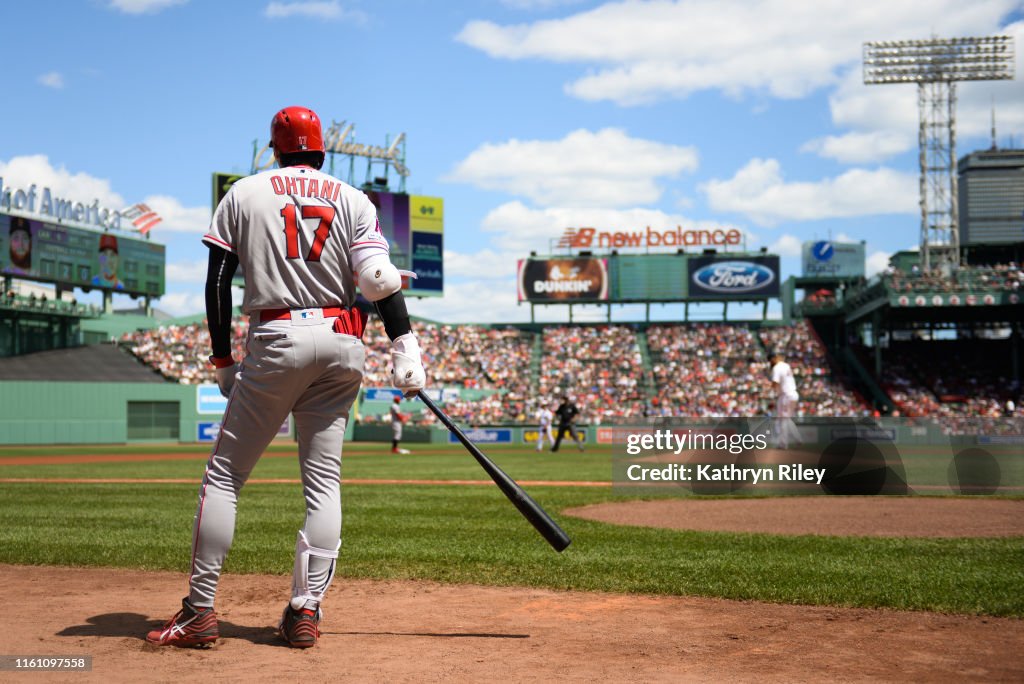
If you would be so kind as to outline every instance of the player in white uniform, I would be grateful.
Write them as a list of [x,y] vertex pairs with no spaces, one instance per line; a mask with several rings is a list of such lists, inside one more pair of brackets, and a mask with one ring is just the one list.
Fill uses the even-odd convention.
[[[220,637],[213,605],[222,565],[233,539],[238,494],[254,466],[290,412],[295,417],[306,514],[296,545],[292,593],[278,628],[288,645],[301,648],[314,646],[319,635],[320,605],[335,573],[341,532],[340,465],[343,438],[350,409],[362,381],[365,353],[360,337],[367,315],[354,307],[357,287],[376,307],[391,341],[394,386],[410,396],[424,387],[425,376],[401,291],[401,275],[389,261],[388,244],[378,226],[375,208],[364,193],[320,171],[325,151],[319,117],[304,107],[288,107],[275,114],[271,124],[271,142],[280,167],[237,181],[216,209],[209,232],[202,238],[210,250],[206,293],[208,322],[218,385],[228,399],[220,433],[205,469],[194,522],[189,591],[180,611],[161,628],[147,634],[147,641],[160,645],[204,646]],[[240,365],[230,356],[231,278],[240,264],[246,279],[242,310],[250,316],[246,358]]]
[[778,449],[788,449],[791,438],[799,443],[800,438],[799,433],[792,419],[795,415],[799,399],[794,375],[790,365],[786,363],[781,353],[775,353],[774,358],[774,364],[771,371],[772,382],[777,386],[776,415],[776,435]]
[[542,402],[536,414],[536,418],[539,426],[538,431],[538,439],[536,451],[541,453],[546,438],[550,443],[553,448],[555,440],[552,428],[552,423],[554,414],[546,403]]
[[392,453],[399,454],[410,454],[409,450],[400,447],[400,443],[403,433],[403,424],[409,416],[401,412],[399,407],[401,399],[396,396],[390,409],[390,413],[392,432]]

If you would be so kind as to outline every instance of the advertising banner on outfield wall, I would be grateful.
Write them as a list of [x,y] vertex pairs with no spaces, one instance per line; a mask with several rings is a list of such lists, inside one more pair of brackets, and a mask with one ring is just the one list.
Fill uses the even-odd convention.
[[[512,429],[508,428],[472,428],[464,431],[465,436],[473,442],[479,444],[508,444],[512,443]],[[449,443],[458,443],[458,439],[454,433],[449,433]]]
[[518,261],[518,301],[544,302],[605,301],[609,296],[607,259],[583,257],[578,258],[527,259]]
[[[522,442],[526,444],[536,444],[540,435],[539,429],[535,428],[525,428],[522,433]],[[587,439],[587,430],[582,428],[576,428],[575,431],[579,442],[586,443]],[[552,428],[552,434],[557,435],[558,431],[557,426]],[[571,439],[568,433],[563,439]]]
[[733,257],[726,255],[693,257],[689,258],[689,295],[691,299],[742,300],[771,297],[778,297],[780,293],[780,269],[778,256],[753,256]]

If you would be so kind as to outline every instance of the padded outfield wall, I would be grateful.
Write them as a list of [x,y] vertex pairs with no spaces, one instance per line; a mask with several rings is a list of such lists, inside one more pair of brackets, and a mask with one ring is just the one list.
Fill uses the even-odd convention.
[[[215,387],[199,390],[197,386],[168,383],[120,383],[0,381],[0,445],[59,444],[113,444],[133,442],[190,442],[213,441],[223,412],[217,409],[220,396],[212,397]],[[281,439],[289,439],[293,430],[281,434]]]
[[[200,391],[197,386],[176,384],[4,381],[0,385],[0,445],[109,444],[159,442],[193,443],[213,440],[222,414],[215,411],[218,397],[213,397],[214,385]],[[536,428],[528,426],[464,426],[464,430],[480,444],[536,444]],[[345,440],[391,442],[391,428],[386,422],[360,425],[350,421]],[[451,439],[447,431],[441,427],[406,426],[403,443],[446,443]],[[280,433],[279,440],[293,440],[294,427],[289,420],[289,429]],[[587,440],[592,442],[596,435],[595,428],[584,428]],[[402,411],[410,411],[412,407],[405,404]]]
[[[147,435],[140,427],[140,410],[148,410],[156,428],[148,431],[148,435],[142,439],[179,441],[182,435],[195,435],[198,414],[194,411],[196,387],[175,384],[0,381],[0,444],[125,443],[133,436]],[[135,421],[129,431],[129,411]]]

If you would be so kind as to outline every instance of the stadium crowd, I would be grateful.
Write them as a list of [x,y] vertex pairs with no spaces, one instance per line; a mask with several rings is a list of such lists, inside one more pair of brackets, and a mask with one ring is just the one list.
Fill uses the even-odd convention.
[[[459,422],[478,425],[532,423],[541,404],[553,408],[565,394],[572,395],[580,409],[580,424],[613,424],[660,416],[729,416],[762,415],[773,411],[776,391],[770,382],[769,354],[780,349],[795,373],[800,397],[799,414],[818,416],[864,415],[869,407],[834,374],[829,356],[808,322],[757,329],[727,323],[651,324],[645,331],[634,325],[614,324],[584,326],[549,325],[540,334],[511,327],[436,324],[416,321],[413,326],[422,346],[429,387],[457,388],[462,396],[445,401],[446,411]],[[954,426],[973,418],[1021,415],[1024,388],[1004,376],[1008,341],[928,341],[893,343],[887,351],[880,384],[903,416],[930,416]],[[215,381],[209,361],[209,335],[204,321],[185,325],[168,325],[124,335],[120,345],[167,378],[187,385]],[[363,338],[369,349],[364,387],[390,387],[388,342],[380,323],[373,320]],[[243,316],[234,322],[233,349],[236,358],[243,358],[247,324]],[[413,423],[433,423],[433,417],[425,409],[413,417]],[[368,414],[360,420],[385,420]]]
[[761,415],[769,411],[773,395],[768,371],[769,363],[752,332],[748,327],[725,324],[698,324],[687,325],[667,324],[651,325],[647,331],[648,346],[651,351],[655,391],[651,401],[651,413],[657,416],[688,416],[692,417]]
[[655,325],[648,328],[648,341],[652,355],[655,385],[652,407],[655,415],[714,416],[745,416],[762,415],[773,411],[777,391],[770,381],[770,353],[780,350],[793,370],[800,399],[798,410],[800,415],[831,416],[861,415],[867,410],[863,400],[834,377],[824,348],[805,321],[794,325],[761,329],[757,336],[746,326],[725,324]]
[[768,353],[781,352],[793,370],[800,399],[798,412],[802,415],[831,417],[859,415],[865,412],[867,405],[861,396],[847,388],[843,381],[835,376],[825,348],[813,331],[808,321],[802,321],[789,326],[769,328],[762,328],[759,332],[760,340]]
[[902,415],[910,417],[925,417],[938,420],[949,432],[966,432],[979,421],[1018,417],[1024,396],[1021,385],[1006,376],[1005,360],[1011,356],[1009,340],[916,340],[892,343],[885,354],[881,384]]
[[[185,325],[164,325],[154,329],[131,332],[122,336],[120,343],[141,361],[152,367],[167,379],[185,384],[215,383],[214,367],[209,363],[210,345],[210,335],[205,320]],[[245,357],[244,348],[248,327],[247,317],[233,321],[232,340],[232,353],[237,360]]]
[[542,403],[557,404],[563,395],[572,396],[580,410],[579,423],[599,424],[619,422],[644,415],[646,381],[642,354],[634,326],[608,324],[592,326],[552,326],[544,328],[542,354],[537,386],[527,404],[527,414],[533,416]]
[[922,270],[915,265],[910,272],[890,267],[883,271],[883,279],[890,288],[898,292],[908,293],[929,292],[942,292],[949,293],[1018,291],[1024,284],[1024,269],[1014,262],[987,266],[972,266],[955,270],[949,278],[940,269]]
[[[496,390],[493,394],[470,401],[462,398],[445,401],[445,411],[454,419],[463,423],[486,424],[519,423],[529,422],[527,401],[531,394],[530,372],[534,334],[509,327],[490,327],[475,325],[449,325],[413,321],[413,328],[421,346],[428,387],[452,387],[463,389]],[[381,325],[373,319],[363,337],[368,350],[363,387],[391,387],[388,365],[390,344]],[[410,423],[420,425],[432,423],[436,419],[425,408],[411,415]],[[387,416],[366,415],[361,417],[364,422],[385,421]]]

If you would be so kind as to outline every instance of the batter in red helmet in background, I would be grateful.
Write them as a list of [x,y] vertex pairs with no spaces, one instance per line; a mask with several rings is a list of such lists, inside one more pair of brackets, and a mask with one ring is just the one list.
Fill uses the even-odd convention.
[[[203,646],[220,637],[213,603],[222,565],[233,539],[238,496],[250,472],[290,412],[295,419],[306,516],[296,542],[292,590],[277,629],[292,648],[315,646],[320,634],[321,605],[335,573],[341,533],[340,472],[343,439],[350,409],[362,383],[365,351],[360,339],[367,315],[355,307],[357,287],[375,307],[392,342],[391,353],[395,387],[410,397],[425,386],[425,374],[401,289],[401,273],[390,263],[388,243],[379,230],[375,208],[364,193],[320,171],[325,151],[319,117],[306,107],[288,107],[275,114],[271,124],[271,143],[280,167],[238,180],[219,204],[203,241],[210,249],[206,290],[206,305],[217,383],[228,401],[219,435],[206,467],[194,521],[189,591],[180,611],[161,628],[148,633],[147,642],[163,645]],[[240,264],[245,272],[243,311],[249,315],[248,354],[240,365],[231,356],[231,279]]]

